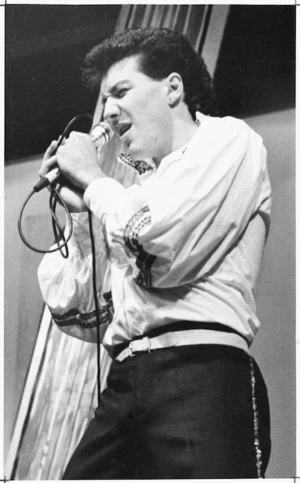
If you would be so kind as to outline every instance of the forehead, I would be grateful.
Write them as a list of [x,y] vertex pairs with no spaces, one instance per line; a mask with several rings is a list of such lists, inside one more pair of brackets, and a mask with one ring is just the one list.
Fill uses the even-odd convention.
[[118,82],[127,81],[134,81],[143,77],[148,77],[140,71],[140,67],[139,60],[140,56],[136,55],[135,56],[127,57],[117,62],[111,66],[108,70],[106,74],[103,78],[101,84],[101,93],[109,92]]

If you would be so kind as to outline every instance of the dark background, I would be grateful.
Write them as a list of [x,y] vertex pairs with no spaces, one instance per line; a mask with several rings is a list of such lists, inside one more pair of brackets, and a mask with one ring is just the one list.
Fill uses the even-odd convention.
[[[6,10],[6,75],[5,138],[7,163],[26,156],[43,153],[51,140],[57,138],[71,118],[80,113],[93,112],[96,99],[81,83],[81,68],[84,57],[90,48],[112,33],[121,5],[98,6],[82,5],[7,5]],[[214,79],[215,88],[219,102],[219,114],[245,117],[291,107],[295,105],[295,8],[291,6],[231,5]]]
[[52,140],[57,138],[67,124],[75,115],[88,112],[93,113],[96,97],[88,90],[82,86],[81,77],[82,62],[87,52],[104,38],[112,33],[121,5],[99,6],[90,6],[16,5],[7,5],[6,10],[6,84],[5,88],[6,110],[5,126],[6,130],[6,160],[42,153]]
[[295,106],[295,50],[296,28],[296,9],[292,6],[277,6],[248,5],[244,6],[231,6],[215,73],[215,87],[217,91],[223,114],[227,113],[241,117],[245,117],[293,107]]

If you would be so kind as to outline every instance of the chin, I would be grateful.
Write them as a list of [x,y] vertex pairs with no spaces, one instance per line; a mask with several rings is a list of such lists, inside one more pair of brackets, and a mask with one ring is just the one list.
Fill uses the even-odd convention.
[[130,146],[130,148],[127,148],[127,151],[133,160],[144,160],[148,158],[151,158],[151,155],[147,154],[146,154],[145,150],[140,149]]
[[149,142],[146,144],[138,143],[128,141],[123,143],[123,150],[129,154],[132,158],[133,160],[137,160],[138,161],[143,160],[150,159],[157,156],[157,155],[158,154],[153,152],[156,146],[150,145],[149,146]]

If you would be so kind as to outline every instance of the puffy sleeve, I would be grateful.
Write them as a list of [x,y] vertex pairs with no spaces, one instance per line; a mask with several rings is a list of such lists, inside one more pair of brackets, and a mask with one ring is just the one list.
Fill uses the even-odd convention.
[[126,189],[114,180],[106,178],[94,181],[85,191],[85,201],[98,218],[104,220],[107,239],[111,248],[116,247],[124,252],[132,269],[135,281],[144,288],[149,289],[172,287],[190,283],[206,275],[217,266],[242,235],[250,220],[255,214],[260,213],[268,229],[271,204],[271,192],[266,163],[266,151],[261,138],[244,122],[231,117],[224,118],[207,118],[199,128],[183,155],[170,155],[162,161],[156,173],[145,186],[133,186]]
[[[73,226],[73,234],[68,244],[69,254],[68,258],[63,258],[58,251],[45,255],[38,269],[38,278],[42,296],[50,310],[53,320],[62,331],[77,338],[91,342],[95,342],[97,338],[97,325],[95,307],[93,295],[93,271],[90,232],[87,213],[72,214]],[[100,316],[100,330],[102,336],[112,318],[113,309],[110,288],[110,272],[109,255],[102,228],[98,220],[93,219],[93,230],[95,241],[97,267],[96,274],[98,301]]]

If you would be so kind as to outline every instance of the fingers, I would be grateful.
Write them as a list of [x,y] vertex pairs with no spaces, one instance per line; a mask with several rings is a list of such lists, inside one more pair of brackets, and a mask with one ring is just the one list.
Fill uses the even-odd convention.
[[57,141],[52,141],[45,153],[43,159],[39,172],[40,177],[44,176],[55,167],[59,166],[60,171],[74,184],[79,186],[79,182],[76,177],[76,173],[88,168],[88,163],[93,164],[97,163],[97,153],[93,142],[89,134],[73,131],[72,131],[67,139],[64,139],[62,143],[60,142],[61,138]]
[[44,159],[42,163],[41,167],[38,173],[40,177],[44,176],[46,174],[57,165],[57,159],[56,155],[52,156],[52,157]]
[[88,134],[80,132],[72,131],[69,135],[59,147],[57,151],[58,158],[58,160],[61,154],[74,152],[77,150],[83,149],[87,147],[91,148],[91,146],[95,149],[92,141],[91,138]]
[[51,142],[51,143],[47,149],[44,155],[44,157],[43,159],[45,160],[51,157],[55,151],[57,147],[58,143],[59,142],[55,140]]
[[41,178],[43,176],[52,169],[57,163],[57,158],[55,154],[57,147],[59,141],[55,140],[51,142],[51,143],[45,152],[42,163],[41,167],[38,173]]
[[69,135],[69,137],[65,140],[64,147],[67,147],[68,145],[72,145],[77,147],[80,148],[80,146],[92,146],[95,150],[93,142],[90,135],[85,133],[74,131],[72,131]]
[[82,138],[90,139],[90,138],[89,134],[81,132],[73,131],[72,130],[68,138],[68,139],[72,139],[70,140],[77,138],[77,137]]

